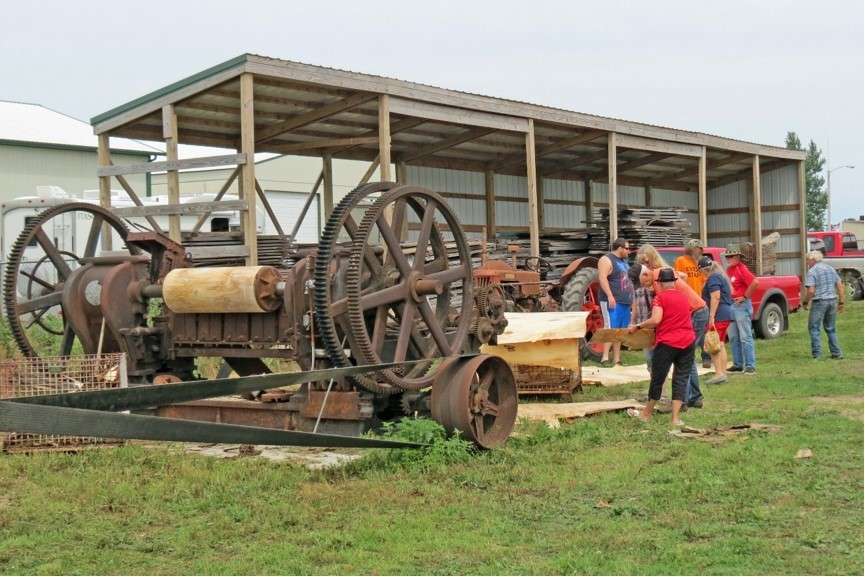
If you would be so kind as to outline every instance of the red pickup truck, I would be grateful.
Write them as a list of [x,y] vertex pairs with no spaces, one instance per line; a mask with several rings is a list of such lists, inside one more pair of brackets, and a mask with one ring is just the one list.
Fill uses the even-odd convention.
[[858,300],[863,299],[863,250],[859,248],[856,236],[852,232],[830,231],[813,231],[807,233],[809,244],[809,250],[820,250],[824,255],[824,262],[835,268],[846,286],[848,298]]
[[[777,338],[789,327],[789,314],[798,310],[801,305],[801,282],[798,276],[788,275],[786,276],[765,276],[757,277],[758,287],[752,296],[754,328],[757,336],[767,339]],[[600,359],[600,347],[588,344],[592,331],[603,326],[598,299],[597,265],[598,257],[590,256],[573,261],[564,271],[555,292],[560,295],[562,309],[568,311],[586,311],[590,312],[586,327],[587,333],[583,350],[584,358]],[[684,253],[683,247],[658,247],[658,251],[671,267],[676,259]],[[706,247],[703,252],[709,255],[726,269],[727,265],[726,259],[723,255],[725,249],[718,247]]]

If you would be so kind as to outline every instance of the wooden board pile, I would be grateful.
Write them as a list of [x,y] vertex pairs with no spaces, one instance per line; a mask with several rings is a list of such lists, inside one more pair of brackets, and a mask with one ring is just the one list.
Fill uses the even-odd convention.
[[[588,254],[590,242],[589,233],[585,228],[571,231],[551,233],[545,233],[540,236],[540,255],[548,261],[553,268],[547,275],[547,280],[554,280],[559,278],[563,270],[573,261]],[[499,233],[496,242],[489,248],[489,258],[510,262],[513,255],[509,250],[509,246],[516,246],[519,250],[515,253],[521,266],[525,258],[530,256],[530,240],[527,233]]]
[[[195,267],[214,266],[243,266],[245,262],[246,251],[240,233],[200,233],[185,235],[183,242],[185,248],[192,258]],[[279,266],[288,254],[289,245],[288,237],[277,235],[260,235],[258,239],[258,263],[262,265]]]
[[[775,275],[776,261],[777,245],[781,235],[775,231],[761,240],[763,267],[759,274],[770,275]],[[743,253],[743,261],[751,271],[757,271],[757,254],[753,242],[746,242],[741,245],[741,249]]]
[[[687,208],[646,208],[619,208],[618,213],[618,236],[627,239],[634,247],[647,243],[657,246],[683,246],[690,237],[689,231],[690,221],[686,218]],[[590,252],[597,253],[609,252],[609,208],[597,208],[592,211],[595,225],[590,229],[591,237]]]

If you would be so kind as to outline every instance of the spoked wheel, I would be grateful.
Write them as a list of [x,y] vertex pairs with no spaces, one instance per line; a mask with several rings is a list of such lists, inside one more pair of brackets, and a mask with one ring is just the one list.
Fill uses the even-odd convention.
[[470,358],[462,358],[449,361],[440,373],[432,390],[431,401],[432,416],[449,432],[459,431],[463,437],[482,448],[491,449],[503,444],[512,432],[517,414],[517,391],[513,374],[508,364],[502,358],[486,355],[480,355]]
[[[471,326],[473,313],[472,272],[469,248],[458,221],[442,197],[426,189],[410,186],[400,186],[383,195],[364,215],[354,240],[345,278],[350,328],[360,360],[368,364],[448,357],[463,352]],[[407,372],[388,370],[380,373],[385,380],[402,390],[418,390],[432,384],[436,371],[432,361],[417,365]],[[400,242],[400,231],[410,222],[419,223],[414,255],[406,255]],[[450,238],[456,250],[455,258],[449,259],[446,237]],[[370,253],[382,256],[372,259],[364,258]]]
[[[4,305],[11,332],[22,354],[29,357],[54,354],[69,355],[73,349],[76,336],[62,306],[64,287],[84,261],[95,256],[103,224],[107,224],[125,241],[128,230],[121,220],[105,209],[88,203],[68,203],[44,211],[26,225],[13,245],[9,254],[3,282]],[[83,231],[75,231],[81,220],[89,221]],[[84,239],[83,246],[75,247],[76,239]]]

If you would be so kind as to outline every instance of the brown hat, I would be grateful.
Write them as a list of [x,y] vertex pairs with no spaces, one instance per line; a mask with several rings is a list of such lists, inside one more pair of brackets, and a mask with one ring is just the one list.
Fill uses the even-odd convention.
[[685,247],[687,249],[693,249],[700,248],[700,249],[704,248],[702,242],[698,239],[689,239],[686,244]]
[[660,270],[658,280],[660,282],[672,282],[676,281],[677,277],[675,272],[672,268],[665,267]]
[[745,256],[741,249],[740,244],[736,243],[732,243],[728,244],[726,250],[724,254],[725,257],[734,256]]

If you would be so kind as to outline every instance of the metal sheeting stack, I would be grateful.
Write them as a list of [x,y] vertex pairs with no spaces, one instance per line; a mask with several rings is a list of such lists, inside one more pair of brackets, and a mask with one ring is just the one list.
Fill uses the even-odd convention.
[[[690,221],[685,216],[688,211],[686,208],[619,208],[618,213],[618,236],[626,239],[633,245],[637,246],[647,243],[657,246],[683,246],[689,238]],[[601,253],[609,251],[610,236],[609,231],[609,208],[604,208],[593,209],[593,222],[597,224],[590,230],[592,239],[590,251],[594,253]]]
[[[245,262],[245,251],[240,233],[197,233],[184,236],[183,245],[192,258],[194,267],[217,266],[242,266]],[[287,236],[273,235],[258,235],[258,264],[262,265],[279,266],[288,254],[289,240]]]

